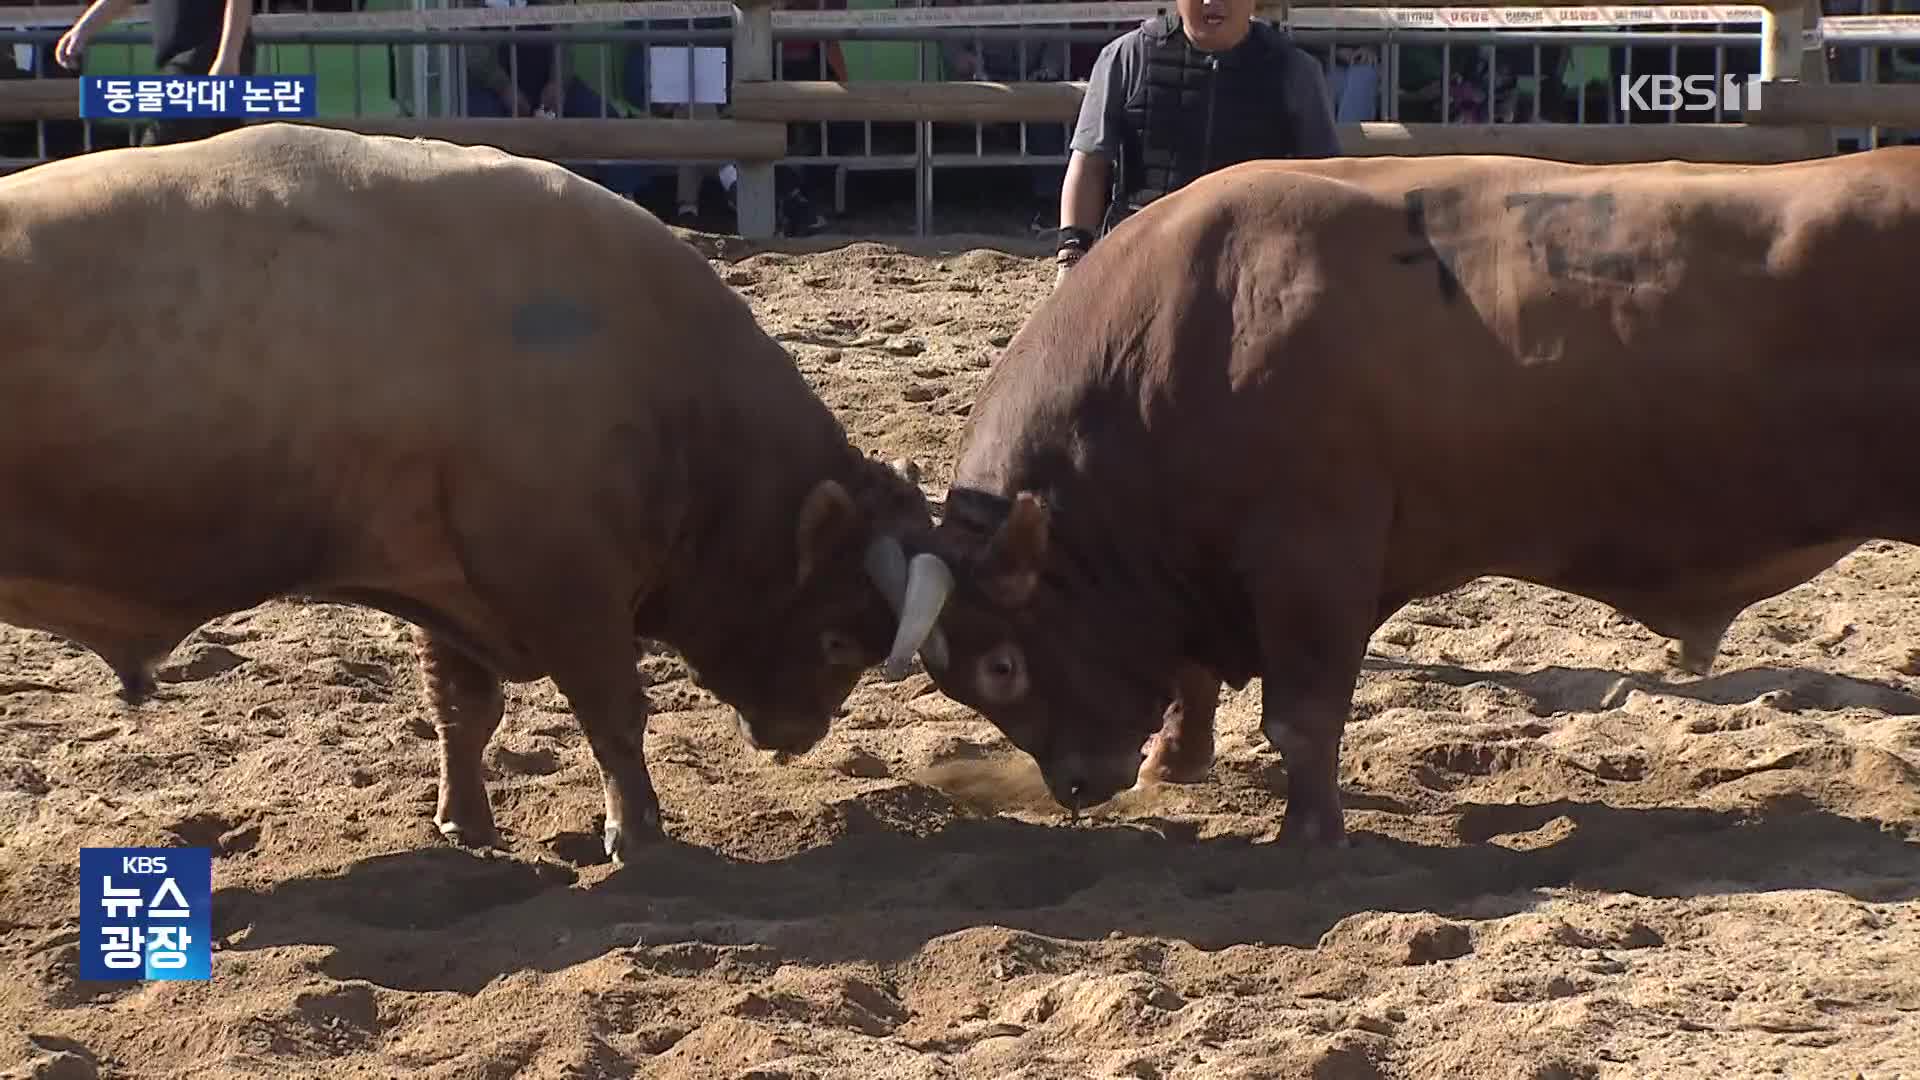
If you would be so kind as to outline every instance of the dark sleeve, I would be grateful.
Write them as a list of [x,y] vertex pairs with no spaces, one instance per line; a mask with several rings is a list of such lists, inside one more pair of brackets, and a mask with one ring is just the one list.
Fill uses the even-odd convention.
[[1295,157],[1312,158],[1343,156],[1337,133],[1324,71],[1316,57],[1297,47],[1289,46],[1291,50],[1288,80],[1287,109],[1295,134]]

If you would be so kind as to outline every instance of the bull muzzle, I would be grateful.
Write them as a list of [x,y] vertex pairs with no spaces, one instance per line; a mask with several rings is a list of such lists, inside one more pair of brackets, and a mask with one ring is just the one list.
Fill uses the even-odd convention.
[[872,580],[895,610],[898,621],[895,640],[884,664],[884,677],[893,682],[905,677],[907,665],[917,651],[930,668],[945,668],[948,656],[945,640],[936,623],[955,582],[950,568],[937,555],[922,552],[909,562],[898,540],[884,536],[876,538],[867,553],[866,567]]

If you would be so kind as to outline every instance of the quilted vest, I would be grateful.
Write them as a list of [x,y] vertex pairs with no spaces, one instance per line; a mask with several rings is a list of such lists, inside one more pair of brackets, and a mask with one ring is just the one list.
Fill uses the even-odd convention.
[[1295,145],[1287,105],[1289,45],[1276,29],[1255,20],[1247,37],[1235,48],[1215,55],[1196,50],[1181,31],[1178,14],[1146,19],[1141,28],[1144,55],[1136,85],[1129,89],[1124,106],[1127,130],[1122,143],[1113,210],[1122,217],[1206,174],[1245,161],[1289,156]]

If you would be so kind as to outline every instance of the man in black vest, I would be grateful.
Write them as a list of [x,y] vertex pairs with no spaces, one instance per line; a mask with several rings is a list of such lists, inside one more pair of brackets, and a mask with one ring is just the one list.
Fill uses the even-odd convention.
[[1070,146],[1071,154],[1061,194],[1057,281],[1085,254],[1097,237],[1138,209],[1210,172],[1253,159],[1340,156],[1324,73],[1318,62],[1266,23],[1252,21],[1254,0],[1176,0],[1176,14],[1152,18],[1102,48],[1091,74]]

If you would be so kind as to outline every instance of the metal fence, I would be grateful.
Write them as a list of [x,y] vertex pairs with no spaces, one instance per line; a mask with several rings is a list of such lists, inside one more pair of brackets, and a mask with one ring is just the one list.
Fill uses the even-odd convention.
[[[1294,8],[1287,27],[1293,39],[1321,60],[1331,82],[1368,74],[1373,80],[1371,108],[1341,120],[1573,123],[1722,122],[1718,105],[1707,115],[1628,110],[1617,92],[1618,76],[1633,77],[1636,63],[1676,74],[1686,63],[1715,77],[1759,71],[1759,8],[1477,9],[1454,25],[1446,9]],[[363,115],[371,103],[413,117],[467,114],[466,48],[511,43],[595,46],[586,79],[596,88],[599,116],[623,115],[614,98],[642,114],[687,115],[690,92],[659,102],[647,63],[660,57],[654,46],[684,47],[691,83],[694,49],[732,45],[735,8],[724,2],[595,3],[533,8],[428,8],[419,0],[411,10],[331,12],[305,0],[305,10],[257,14],[253,37],[276,61],[304,46],[308,70],[318,70],[316,49],[350,44],[351,115]],[[1060,64],[1040,76],[1083,78],[1090,53],[1168,3],[1074,3],[1070,4],[776,12],[773,34],[775,79],[838,79],[829,58],[833,46],[892,44],[912,48],[912,79],[954,78],[952,58],[997,49],[1012,70],[984,73],[997,82],[1033,78],[1036,56],[1067,56],[1083,70]],[[922,230],[934,204],[935,171],[996,166],[1058,170],[1065,165],[1069,124],[850,121],[789,124],[789,151],[779,164],[833,169],[836,209],[845,211],[845,181],[849,170],[914,170]],[[1903,55],[1920,45],[1920,18],[1828,17],[1821,30],[1831,81],[1920,81],[1920,67]],[[52,46],[81,8],[0,6],[0,77],[50,77]],[[19,126],[0,122],[1,155],[22,164],[126,141],[128,128],[117,125],[117,141],[100,142],[93,121],[38,121],[24,140]],[[1860,149],[1910,136],[1878,127],[1838,133],[1836,150]],[[90,49],[146,49],[144,33],[121,30],[97,35]],[[370,103],[365,64],[388,71],[390,93]],[[1434,79],[1410,90],[1407,69],[1423,65]],[[678,164],[600,160],[568,164]]]

